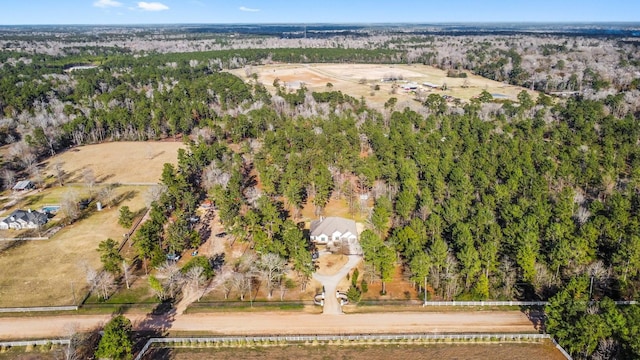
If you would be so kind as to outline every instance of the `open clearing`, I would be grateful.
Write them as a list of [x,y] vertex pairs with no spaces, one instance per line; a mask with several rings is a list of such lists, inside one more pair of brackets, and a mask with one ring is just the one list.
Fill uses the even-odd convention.
[[[100,242],[108,238],[121,241],[126,230],[117,224],[119,206],[128,205],[134,213],[144,208],[144,196],[149,186],[131,186],[123,185],[115,188],[115,198],[122,197],[117,206],[106,207],[100,212],[93,211],[88,216],[61,230],[48,240],[4,242],[0,257],[0,307],[48,306],[71,305],[82,300],[87,291],[84,264],[95,269],[100,267],[99,255],[96,250]],[[81,196],[88,196],[88,189],[82,185],[82,169],[88,166],[92,168],[98,181],[93,191],[97,192],[104,183],[158,183],[164,162],[177,163],[177,150],[183,144],[170,142],[133,143],[121,142],[75,148],[51,159],[45,164],[49,169],[58,161],[62,162],[68,176],[65,187],[58,187],[56,183],[50,188],[29,193],[7,212],[27,204],[34,209],[44,204],[57,204],[66,191],[73,190]],[[152,159],[144,159],[144,151],[150,147],[157,155]],[[11,230],[0,231],[0,237],[13,237],[15,232]]]
[[161,175],[164,163],[177,163],[177,150],[186,146],[181,142],[112,142],[72,148],[57,156],[47,160],[45,173],[55,174],[53,168],[56,163],[60,162],[66,175],[65,182],[72,183],[80,183],[84,182],[82,173],[84,169],[92,169],[98,183],[158,183]]
[[[400,64],[272,64],[261,66],[255,66],[251,68],[258,76],[258,81],[262,82],[270,91],[274,91],[274,80],[279,79],[280,84],[294,90],[302,84],[312,91],[318,91],[339,90],[358,99],[362,96],[373,108],[382,108],[383,104],[391,97],[395,97],[399,100],[396,109],[402,109],[406,106],[412,107],[421,106],[414,99],[414,94],[402,90],[402,85],[412,82],[419,84],[421,89],[426,92],[452,96],[464,100],[468,100],[486,90],[490,93],[504,95],[505,99],[515,100],[519,92],[526,89],[510,85],[474,75],[467,71],[467,79],[447,77],[446,71],[429,66],[420,64],[406,65]],[[382,82],[383,78],[391,75],[401,78],[395,84],[400,86],[396,94],[391,94],[393,82]],[[443,91],[429,88],[421,85],[426,82],[440,86],[446,83],[448,90]],[[246,79],[244,68],[230,71],[240,77]],[[334,86],[329,90],[326,83],[330,83]],[[372,89],[378,84],[379,90]]]
[[[86,291],[86,283],[83,267],[83,263],[95,269],[100,267],[99,255],[96,250],[100,242],[108,238],[120,241],[125,230],[117,224],[118,208],[112,207],[99,212],[95,212],[88,217],[64,228],[48,240],[28,241],[15,241],[6,249],[0,253],[0,271],[3,275],[0,279],[0,306],[5,307],[40,306],[73,305],[75,291],[75,303],[81,301]],[[143,193],[146,187],[120,187],[116,190],[120,193],[130,192],[132,198],[120,204],[135,210],[144,207]]]
[[[534,359],[565,360],[564,356],[548,341],[537,343],[501,343],[479,344],[439,344],[413,345],[403,344],[340,346],[325,345],[315,346],[295,345],[280,347],[234,348],[200,349],[184,348],[173,348],[157,351],[154,355],[162,355],[153,359],[171,359],[178,360],[211,359],[232,360],[239,359],[302,359],[313,360],[336,359],[351,359],[355,360],[382,359],[493,359],[525,360]],[[152,359],[148,355],[145,359]]]

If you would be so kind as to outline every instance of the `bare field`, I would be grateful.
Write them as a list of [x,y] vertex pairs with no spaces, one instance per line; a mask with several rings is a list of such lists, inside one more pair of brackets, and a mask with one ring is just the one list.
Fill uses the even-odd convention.
[[154,357],[146,356],[145,359],[158,358],[180,360],[205,359],[306,359],[310,360],[337,359],[351,359],[355,360],[382,359],[473,359],[481,360],[488,359],[522,360],[535,359],[563,360],[564,356],[548,341],[537,343],[521,343],[435,344],[418,345],[400,344],[339,346],[329,345],[312,346],[294,345],[278,347],[194,349],[184,348],[167,348],[158,350],[154,355],[165,355],[161,357]]
[[[508,99],[515,100],[518,93],[526,89],[506,84],[471,74],[467,71],[467,79],[446,77],[446,71],[429,66],[419,64],[411,65],[395,64],[391,65],[371,64],[271,64],[273,65],[253,66],[253,71],[258,74],[258,81],[262,82],[269,90],[274,91],[273,82],[278,78],[282,86],[294,88],[301,82],[311,91],[327,91],[327,82],[333,85],[332,90],[338,90],[357,98],[364,97],[371,107],[381,108],[390,97],[395,97],[399,100],[396,108],[402,109],[406,106],[414,107],[420,104],[414,100],[414,95],[399,88],[396,94],[391,94],[393,82],[382,82],[384,76],[393,75],[404,79],[396,82],[401,87],[404,83],[413,82],[420,84],[427,82],[440,86],[446,83],[448,90],[444,91],[431,89],[421,86],[422,90],[426,92],[452,96],[464,100],[468,100],[486,90],[491,93],[504,95]],[[243,69],[230,71],[241,78],[247,78]],[[372,89],[378,84],[379,90]],[[529,92],[534,96],[535,92]]]
[[177,150],[186,146],[181,142],[113,142],[72,148],[61,154],[48,160],[46,164],[45,173],[55,175],[54,166],[57,162],[61,163],[66,176],[65,182],[72,183],[83,183],[83,170],[88,168],[92,170],[98,183],[155,183],[159,182],[164,163],[177,163]]

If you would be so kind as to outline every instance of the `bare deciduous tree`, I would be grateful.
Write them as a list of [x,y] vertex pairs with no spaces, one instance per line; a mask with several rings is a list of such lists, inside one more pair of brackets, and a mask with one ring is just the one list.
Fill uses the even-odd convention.
[[144,196],[145,200],[145,204],[147,208],[150,208],[152,203],[157,200],[160,199],[161,194],[166,191],[166,186],[162,185],[155,185],[150,187],[147,191]]
[[89,168],[85,168],[82,172],[83,181],[89,190],[90,196],[92,196],[93,187],[95,186],[97,180],[94,172],[93,169]]
[[206,279],[203,273],[204,269],[199,266],[195,266],[188,270],[184,275],[184,279],[185,285],[188,291],[193,294],[199,293],[203,288]]
[[114,275],[107,271],[103,271],[99,273],[97,278],[95,282],[96,286],[96,290],[98,291],[99,296],[103,299],[108,299],[111,294],[116,287]]
[[21,160],[25,169],[26,167],[27,169],[34,165],[36,163],[37,159],[36,155],[30,152],[28,152],[21,157]]
[[[248,273],[235,273],[230,279],[233,288],[238,294],[242,302],[246,295],[251,289],[251,284],[253,280],[252,274]],[[248,295],[251,296],[251,294]]]
[[225,300],[227,300],[230,294],[230,293],[234,287],[233,276],[226,279],[220,284],[220,288],[222,289],[224,296]]
[[2,174],[3,184],[5,189],[10,189],[15,185],[16,175],[14,171],[7,169],[3,169]]
[[275,285],[279,282],[283,274],[285,266],[285,259],[276,254],[268,253],[261,256],[257,264],[258,269],[260,276],[263,280],[265,284],[267,291],[267,297],[270,299],[272,296],[273,289]]
[[91,267],[88,263],[84,262],[81,265],[85,273],[87,283],[89,286],[91,292],[97,292],[98,296],[103,299],[108,299],[111,293],[115,288],[115,280],[114,276],[110,273],[105,271],[100,272]]
[[63,196],[60,206],[60,210],[62,213],[68,220],[73,221],[77,219],[80,215],[80,211],[78,201],[79,203],[79,197],[77,193],[72,190],[68,190]]
[[53,165],[53,170],[54,168],[56,178],[59,184],[59,186],[64,186],[64,181],[65,171],[64,171],[62,162],[58,161],[56,161]]
[[165,262],[157,268],[157,278],[160,279],[167,295],[170,298],[174,298],[179,292],[184,282],[184,278],[179,268],[175,262]]
[[110,184],[101,188],[98,194],[98,198],[105,206],[109,206],[109,207],[113,204],[115,197],[116,193],[115,188],[116,190],[116,185]]

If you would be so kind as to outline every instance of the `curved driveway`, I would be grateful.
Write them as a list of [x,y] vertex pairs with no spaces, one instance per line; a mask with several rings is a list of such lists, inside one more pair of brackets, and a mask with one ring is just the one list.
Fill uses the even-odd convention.
[[336,296],[337,287],[341,280],[346,277],[349,272],[358,265],[362,258],[360,255],[348,255],[348,261],[337,273],[330,275],[323,275],[316,273],[313,274],[313,278],[317,280],[322,284],[325,291],[325,297],[323,310],[323,314],[330,315],[337,315],[343,313],[339,302]]

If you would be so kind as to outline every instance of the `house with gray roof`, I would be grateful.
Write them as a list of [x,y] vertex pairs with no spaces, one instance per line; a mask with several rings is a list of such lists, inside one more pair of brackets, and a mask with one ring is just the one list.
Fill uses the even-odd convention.
[[13,186],[12,190],[17,191],[24,191],[32,189],[36,188],[35,187],[35,185],[29,180],[23,180],[18,182]]
[[34,229],[47,223],[48,219],[47,214],[38,211],[34,211],[30,210],[17,210],[12,213],[7,217],[0,221],[0,229],[14,229],[18,230],[25,229]]
[[340,241],[353,241],[357,240],[358,236],[356,225],[356,222],[352,220],[339,217],[323,217],[318,220],[312,221],[310,228],[310,239],[318,244],[328,244]]

